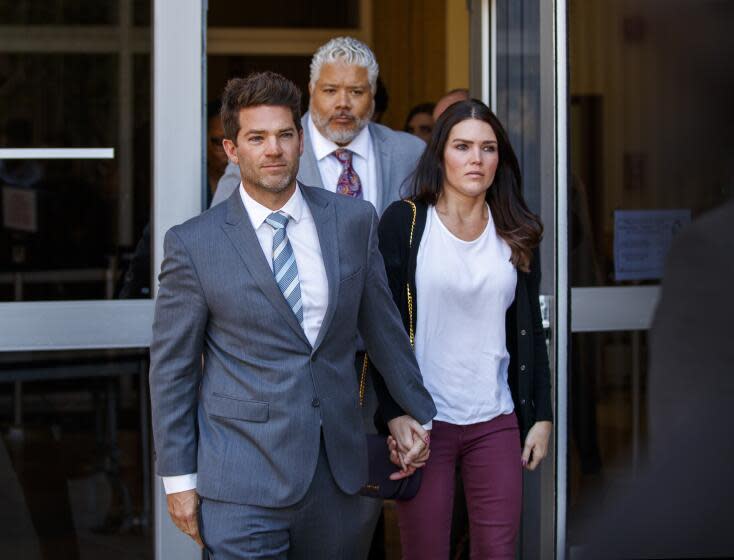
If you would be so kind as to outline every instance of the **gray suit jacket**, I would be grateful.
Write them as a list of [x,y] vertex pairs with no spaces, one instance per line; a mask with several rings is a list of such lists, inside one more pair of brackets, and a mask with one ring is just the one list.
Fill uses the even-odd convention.
[[377,244],[377,215],[371,204],[303,185],[301,190],[315,220],[329,285],[328,307],[317,340],[312,348],[277,285],[237,191],[224,203],[167,232],[153,330],[150,377],[154,434],[158,475],[167,476],[198,472],[198,493],[210,499],[271,507],[291,506],[304,496],[315,471],[322,432],[332,474],[342,491],[355,494],[367,478],[366,446],[358,404],[358,384],[354,374],[355,343],[358,328],[395,401],[422,424],[434,416],[435,407],[422,382],[415,358],[388,289],[384,265]]
[[[369,123],[368,127],[373,143],[376,158],[377,176],[380,182],[377,186],[379,194],[377,210],[380,215],[389,204],[407,195],[408,182],[414,171],[425,147],[423,141],[412,135],[394,130],[376,123]],[[304,134],[304,152],[300,159],[298,181],[304,184],[320,187],[324,187],[312,145],[308,124],[308,112],[301,118]],[[219,183],[211,204],[213,206],[227,199],[240,183],[240,171],[237,165],[229,163]]]

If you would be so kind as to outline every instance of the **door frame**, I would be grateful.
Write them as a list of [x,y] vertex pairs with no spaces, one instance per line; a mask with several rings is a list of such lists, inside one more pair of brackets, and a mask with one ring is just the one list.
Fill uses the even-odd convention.
[[[163,253],[163,236],[170,227],[200,213],[204,207],[204,117],[204,76],[206,29],[206,0],[183,2],[176,0],[153,0],[151,31],[153,35],[152,70],[152,140],[151,237],[153,245],[153,272],[160,269]],[[21,301],[0,303],[0,352],[81,350],[117,348],[139,348],[149,346],[157,280],[151,278],[152,298],[143,300],[104,300],[27,302]],[[167,513],[160,478],[156,476],[154,499],[154,549],[156,558],[201,559],[201,551],[193,542],[174,527]],[[130,147],[125,144],[118,150],[107,149],[73,150],[62,147],[55,150],[3,150],[2,158],[121,158],[120,175],[129,184]],[[132,52],[150,52],[149,43],[134,29],[132,48],[126,42],[120,56],[128,56]],[[47,45],[38,50],[38,45],[17,34],[18,45],[4,43],[2,48],[27,52],[29,45],[34,52],[45,52]],[[132,0],[120,0],[121,21],[128,22]],[[116,31],[110,29],[110,49],[117,49]],[[98,47],[95,38],[82,33],[92,49]],[[110,282],[110,270],[93,271]],[[129,103],[129,92],[120,91],[121,103]],[[130,132],[123,121],[121,134]],[[65,40],[64,36],[53,37],[57,42]],[[129,65],[123,61],[121,68],[129,70]],[[129,237],[129,230],[120,230]]]
[[[153,201],[153,271],[160,270],[163,258],[163,241],[166,231],[173,226],[201,213],[205,206],[204,176],[206,172],[203,160],[205,149],[205,112],[206,17],[207,1],[203,0],[184,2],[177,0],[154,0],[153,25],[154,29],[153,122],[153,152],[154,156],[153,177],[154,190]],[[154,504],[155,560],[174,558],[185,560],[201,560],[202,552],[194,542],[175,527],[168,514],[165,494],[160,476],[155,475]],[[152,281],[153,298],[157,292],[157,279]],[[149,333],[151,322],[144,326]]]
[[[541,218],[545,226],[545,235],[541,250],[541,300],[544,311],[544,325],[548,329],[555,418],[555,424],[548,456],[538,474],[526,475],[524,484],[523,525],[520,546],[521,557],[547,559],[564,558],[566,517],[567,390],[569,326],[568,243],[568,204],[566,188],[568,178],[567,119],[567,91],[566,0],[539,1],[540,107],[540,196]],[[498,82],[498,4],[508,0],[469,0],[470,24],[470,92],[496,110],[502,86]]]

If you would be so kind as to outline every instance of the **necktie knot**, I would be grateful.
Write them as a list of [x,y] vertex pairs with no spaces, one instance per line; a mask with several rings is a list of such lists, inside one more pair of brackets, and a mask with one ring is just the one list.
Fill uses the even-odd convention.
[[271,213],[266,219],[266,221],[273,229],[277,230],[285,228],[287,225],[289,220],[289,216],[281,211]]
[[350,165],[352,160],[352,152],[347,149],[338,149],[333,152],[333,155],[344,165]]

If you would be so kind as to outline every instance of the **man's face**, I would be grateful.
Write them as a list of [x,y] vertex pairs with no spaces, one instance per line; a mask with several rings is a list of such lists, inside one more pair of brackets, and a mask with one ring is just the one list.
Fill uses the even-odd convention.
[[224,136],[224,132],[220,116],[216,115],[208,119],[207,146],[207,166],[211,174],[216,175],[222,175],[226,167],[228,159],[222,144]]
[[323,64],[318,80],[310,88],[310,111],[314,124],[321,134],[338,145],[344,146],[350,143],[369,122],[374,108],[373,96],[370,88],[367,69],[360,66],[336,62]]
[[261,105],[240,110],[239,117],[240,129],[237,136],[237,144],[225,138],[224,145],[229,160],[239,166],[242,180],[246,187],[277,194],[295,185],[295,180],[298,170],[299,158],[303,150],[302,134],[296,128],[290,109],[282,106]]

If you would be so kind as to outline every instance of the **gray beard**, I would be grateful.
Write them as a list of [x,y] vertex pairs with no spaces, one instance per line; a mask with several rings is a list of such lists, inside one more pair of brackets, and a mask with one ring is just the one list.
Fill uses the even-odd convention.
[[329,140],[339,145],[347,145],[353,140],[370,121],[374,112],[374,102],[365,118],[355,118],[356,125],[353,129],[347,130],[341,129],[335,130],[329,127],[329,118],[321,115],[311,109],[311,117],[318,130]]

